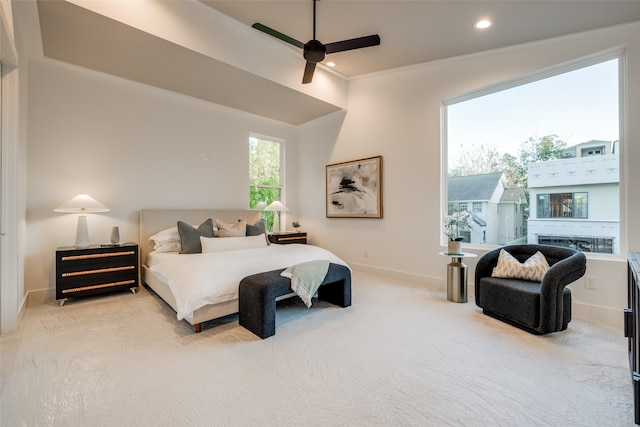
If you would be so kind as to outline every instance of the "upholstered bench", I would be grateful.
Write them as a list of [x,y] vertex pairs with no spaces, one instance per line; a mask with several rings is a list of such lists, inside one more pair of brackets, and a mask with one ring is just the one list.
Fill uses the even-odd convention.
[[[292,292],[290,279],[279,275],[284,269],[271,271],[248,276],[241,280],[239,287],[239,324],[263,339],[275,335],[275,323],[276,299],[281,296],[286,295]],[[351,274],[350,269],[342,265],[331,263],[324,279],[318,290],[318,299],[343,307],[351,306]]]

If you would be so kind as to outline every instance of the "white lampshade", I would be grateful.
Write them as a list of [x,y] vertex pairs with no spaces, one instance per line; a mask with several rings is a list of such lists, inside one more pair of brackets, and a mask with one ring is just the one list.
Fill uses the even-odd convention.
[[110,209],[86,194],[80,194],[54,209],[55,212],[70,213],[78,213],[91,212],[93,213],[110,211]]
[[[54,210],[55,212],[70,213],[80,213],[82,214],[88,212],[92,213],[105,212],[111,210],[86,194],[81,194],[66,202]],[[87,224],[87,219],[85,215],[79,215],[77,227],[75,248],[85,248],[89,247],[89,238]]]
[[276,212],[288,211],[289,209],[279,201],[275,201],[265,208],[265,210],[270,211],[278,211]]
[[277,230],[281,232],[284,231],[281,220],[281,212],[288,211],[289,209],[279,201],[275,201],[265,208],[266,211],[272,211],[277,212],[277,215],[274,215],[274,231]]

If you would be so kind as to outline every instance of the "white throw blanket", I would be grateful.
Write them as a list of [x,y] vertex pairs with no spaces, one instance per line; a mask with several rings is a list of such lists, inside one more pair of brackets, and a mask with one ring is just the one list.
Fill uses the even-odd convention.
[[150,270],[167,284],[176,299],[177,319],[192,318],[194,311],[206,305],[229,301],[238,298],[239,283],[245,276],[285,268],[305,262],[316,260],[328,260],[333,263],[348,266],[343,260],[327,250],[311,245],[296,244],[280,245],[273,244],[265,248],[239,250],[224,252],[193,254],[184,254],[164,259],[150,267]]
[[322,283],[328,271],[330,262],[327,260],[316,260],[305,262],[288,268],[281,273],[281,276],[291,279],[291,288],[302,300],[308,308],[311,306],[311,299]]

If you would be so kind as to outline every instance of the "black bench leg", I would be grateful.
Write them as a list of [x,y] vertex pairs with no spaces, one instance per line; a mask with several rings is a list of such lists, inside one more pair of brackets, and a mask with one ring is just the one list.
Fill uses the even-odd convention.
[[343,307],[351,306],[351,275],[350,271],[346,266],[331,264],[331,267],[327,273],[322,286],[319,287],[318,292],[318,299]]
[[247,293],[247,298],[239,298],[239,324],[253,333],[263,339],[275,335],[276,311],[276,304],[275,297],[266,292],[264,288],[258,286],[254,288],[247,287],[242,290]]
[[343,307],[351,306],[351,290],[350,285],[345,284],[346,280],[342,280],[334,283],[330,283],[322,286],[318,289],[318,299],[324,301]]

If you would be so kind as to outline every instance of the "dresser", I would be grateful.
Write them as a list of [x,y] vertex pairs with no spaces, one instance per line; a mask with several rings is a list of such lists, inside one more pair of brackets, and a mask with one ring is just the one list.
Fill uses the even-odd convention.
[[628,337],[628,347],[629,361],[632,380],[634,409],[634,420],[636,424],[640,424],[640,287],[640,252],[630,252],[627,257],[628,263],[628,307],[624,311],[624,323],[625,337]]
[[275,244],[289,244],[293,243],[306,244],[307,242],[307,232],[297,232],[293,231],[289,232],[285,231],[286,232],[279,232],[268,234],[269,242]]
[[61,247],[56,250],[56,299],[61,307],[67,299],[71,297],[84,297],[130,289],[134,293],[139,284],[139,270],[138,245],[134,243],[127,243],[122,245],[105,247],[98,245],[94,245],[87,248]]

